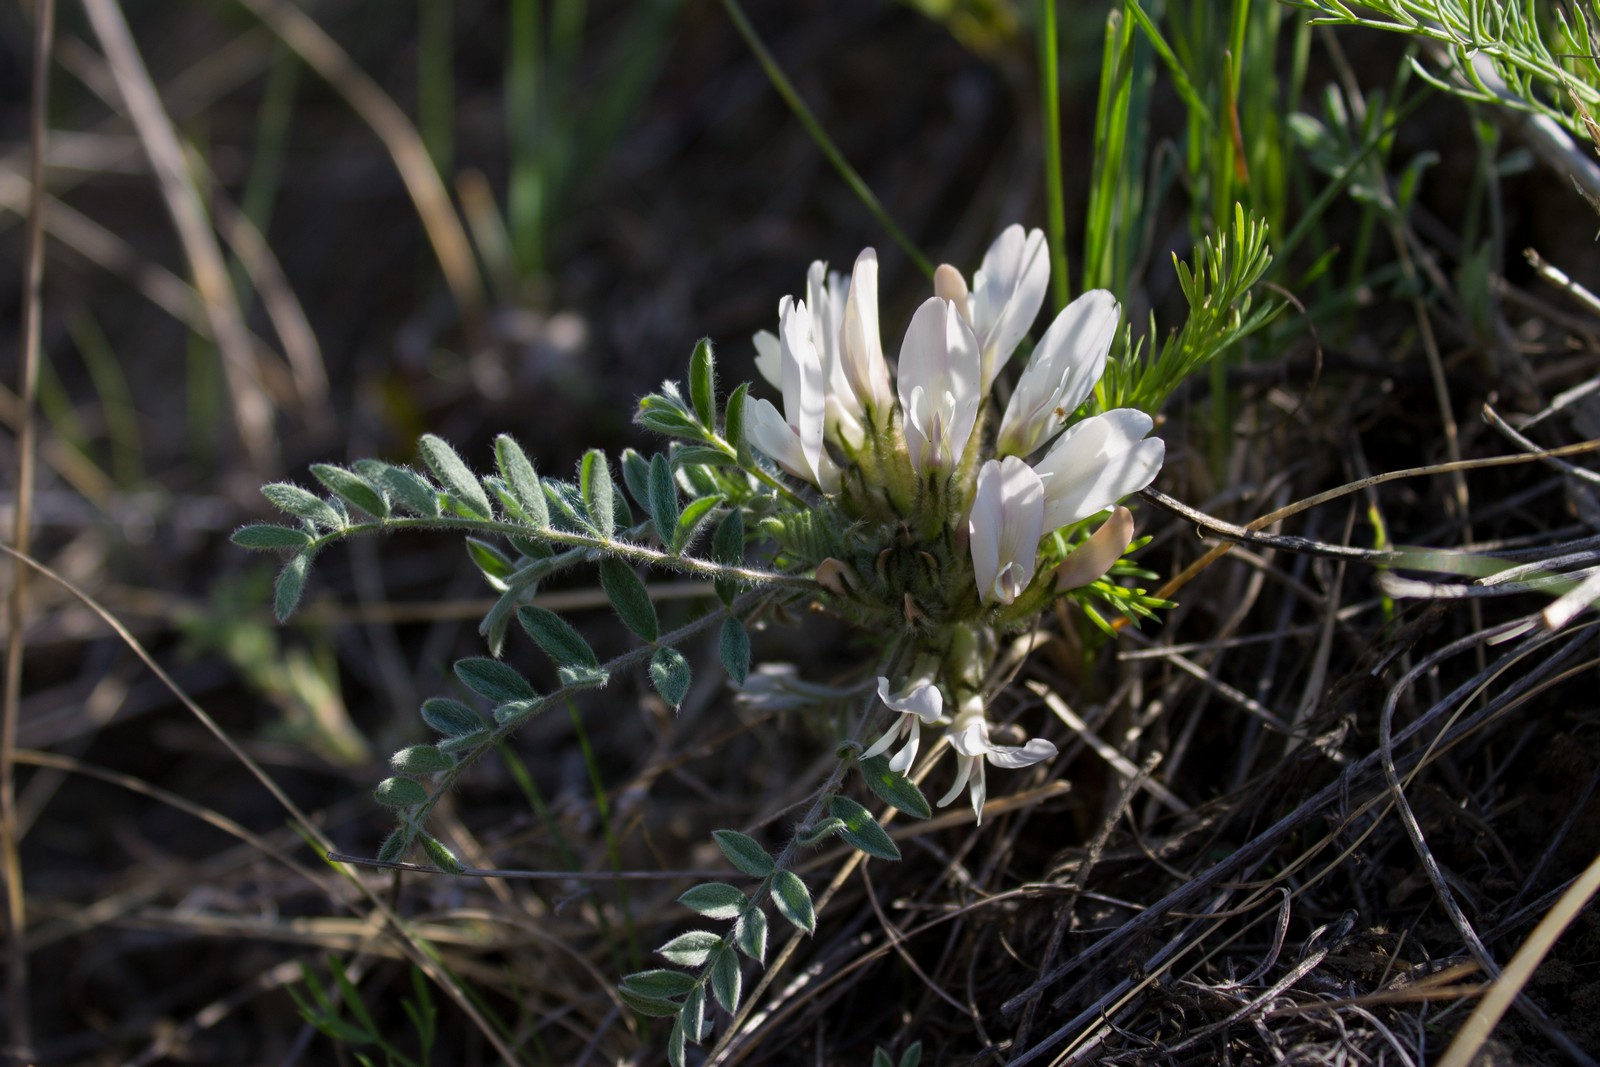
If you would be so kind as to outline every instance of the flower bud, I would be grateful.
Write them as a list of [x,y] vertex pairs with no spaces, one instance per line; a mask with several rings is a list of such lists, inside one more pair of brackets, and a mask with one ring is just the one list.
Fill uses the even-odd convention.
[[1054,573],[1057,591],[1065,591],[1089,585],[1101,578],[1121,557],[1133,539],[1134,525],[1132,516],[1127,508],[1119,506],[1114,509],[1110,518],[1086,540],[1069,553]]

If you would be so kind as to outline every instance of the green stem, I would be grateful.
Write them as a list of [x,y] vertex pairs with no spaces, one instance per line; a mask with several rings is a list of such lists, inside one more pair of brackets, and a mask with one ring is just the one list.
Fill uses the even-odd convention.
[[522,524],[454,516],[440,516],[429,518],[390,518],[379,522],[353,524],[320,536],[301,550],[315,552],[348,536],[392,530],[459,530],[538,539],[611,554],[637,562],[707,578],[719,578],[801,589],[814,589],[815,583],[810,578],[746,567],[725,565],[595,534],[588,534],[548,527],[533,527]]
[[934,270],[933,265],[893,220],[864,181],[849,163],[801,98],[744,14],[737,0],[723,0],[723,4],[735,26],[763,68],[773,85],[827,158],[857,197],[924,274],[931,278]]
[[1040,82],[1044,129],[1048,221],[1048,232],[1053,300],[1057,312],[1065,307],[1071,296],[1065,238],[1064,188],[1061,155],[1060,100],[1056,0],[1040,0],[1041,18],[1039,37]]

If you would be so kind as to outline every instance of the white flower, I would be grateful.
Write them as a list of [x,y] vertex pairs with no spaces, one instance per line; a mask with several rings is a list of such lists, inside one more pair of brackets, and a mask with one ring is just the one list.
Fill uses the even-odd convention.
[[780,305],[779,372],[784,404],[783,415],[766,399],[749,399],[746,404],[746,428],[753,445],[793,475],[808,480],[825,492],[835,492],[839,485],[839,469],[823,448],[826,403],[824,369],[813,337],[812,320],[806,304],[786,297]]
[[955,302],[974,330],[981,355],[981,391],[986,396],[994,379],[1030,328],[1044,300],[1049,279],[1048,250],[1042,230],[1025,231],[1015,223],[1004,230],[989,247],[979,270],[975,273],[969,300],[963,278],[952,268],[941,266],[935,275],[935,293]]
[[878,692],[884,703],[898,714],[888,730],[871,746],[860,755],[863,760],[879,755],[886,751],[909,729],[909,737],[905,745],[889,762],[890,769],[901,774],[906,773],[914,762],[919,748],[921,725],[935,723],[943,713],[943,695],[930,678],[921,678],[898,696],[890,695],[888,678],[880,676],[878,680]]
[[[877,300],[877,261],[874,249],[866,248],[858,256],[850,278],[827,270],[824,262],[815,260],[808,269],[805,301],[810,313],[810,333],[823,373],[826,437],[855,449],[863,444],[867,411],[872,411],[876,425],[886,424],[895,397],[880,339]],[[772,384],[782,389],[783,344],[778,335],[764,329],[753,336],[757,370]],[[780,320],[785,305],[780,303]]]
[[1055,319],[1035,349],[1007,405],[995,446],[999,455],[1028,456],[1065,426],[1065,420],[1083,403],[1101,377],[1120,316],[1114,296],[1105,290],[1093,290],[1077,297]]
[[1066,591],[1089,585],[1101,578],[1121,557],[1133,539],[1134,525],[1132,515],[1126,507],[1114,507],[1111,517],[1087,539],[1068,554],[1053,574],[1057,591]]
[[887,421],[894,402],[894,394],[880,336],[877,294],[878,263],[875,251],[868,247],[860,253],[855,262],[844,305],[840,352],[844,375],[860,406],[871,414],[882,424]]
[[960,461],[976,423],[983,393],[980,387],[978,350],[975,336],[952,302],[935,296],[924,302],[913,316],[900,351],[898,391],[905,417],[904,430],[912,464],[919,475],[951,469]]
[[1044,528],[1044,486],[1038,475],[1023,460],[1011,455],[1002,460],[989,460],[980,468],[968,523],[972,561],[977,585],[982,601],[1010,604],[1028,587],[1034,576],[1038,544]]
[[958,758],[958,775],[952,788],[938,802],[939,807],[947,806],[966,788],[969,792],[974,811],[980,824],[986,796],[985,762],[1007,769],[1027,767],[1055,756],[1058,749],[1048,740],[1034,738],[1019,747],[993,745],[989,739],[989,728],[980,706],[974,711],[964,711],[952,728],[950,739]]
[[1162,466],[1166,447],[1160,438],[1146,438],[1154,423],[1149,415],[1135,409],[1121,408],[1087,418],[1068,428],[1034,467],[1044,486],[1044,531],[1049,532],[1090,517],[1149,485]]
[[752,341],[756,351],[755,364],[758,371],[771,385],[782,390],[782,367],[781,344],[776,334],[768,330],[760,330],[753,336]]
[[811,264],[807,277],[807,299],[811,312],[812,337],[823,371],[826,434],[832,439],[845,441],[853,448],[859,447],[863,440],[862,420],[863,408],[846,376],[842,353],[842,329],[851,283],[838,272],[827,272],[824,262],[816,261]]

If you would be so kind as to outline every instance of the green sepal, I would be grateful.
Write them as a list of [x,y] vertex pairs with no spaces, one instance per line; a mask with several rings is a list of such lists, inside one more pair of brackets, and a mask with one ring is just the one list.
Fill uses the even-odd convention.
[[756,878],[764,878],[775,869],[774,860],[755,839],[738,831],[723,829],[713,831],[713,836],[720,849],[732,865],[742,872]]
[[240,547],[253,550],[299,549],[307,545],[315,538],[304,529],[270,524],[252,524],[240,528],[231,535],[231,542]]
[[518,609],[518,621],[545,653],[560,667],[574,666],[592,668],[598,667],[598,658],[585,639],[566,621],[551,611],[534,605],[526,605]]
[[679,935],[657,949],[657,953],[679,967],[690,968],[702,966],[709,958],[711,954],[721,943],[722,939],[716,934],[709,931],[693,930]]
[[849,798],[841,795],[836,795],[830,798],[829,806],[830,814],[842,820],[846,825],[838,832],[849,844],[868,855],[891,861],[898,861],[901,857],[899,849],[867,809]]
[[394,809],[407,809],[423,804],[428,800],[428,793],[422,785],[409,777],[391,777],[381,781],[374,790],[374,797],[380,805]]
[[709,519],[714,509],[724,501],[720,495],[699,497],[692,501],[683,510],[679,517],[672,536],[671,551],[675,554],[681,554],[691,545],[701,528]]
[[640,996],[625,987],[618,987],[618,996],[628,1008],[638,1014],[649,1017],[668,1018],[677,1016],[682,1005],[677,1002]]
[[276,578],[274,594],[274,613],[278,622],[285,622],[293,613],[301,598],[311,565],[312,553],[307,550],[298,553],[289,559]]
[[737,1012],[742,993],[742,977],[737,953],[730,948],[725,948],[713,958],[711,966],[710,983],[715,1000],[730,1014]]
[[721,661],[730,678],[736,686],[743,686],[748,676],[751,659],[751,645],[747,630],[737,618],[729,617],[722,623],[719,645]]
[[662,697],[675,709],[681,706],[689,691],[692,679],[691,668],[686,658],[671,646],[662,646],[652,655],[649,671],[652,682]]
[[456,737],[472,734],[484,728],[484,722],[480,715],[466,704],[447,697],[434,697],[424,701],[421,707],[422,718],[434,730],[447,737]]
[[733,392],[728,399],[725,410],[725,430],[724,435],[728,443],[733,447],[739,466],[749,469],[756,465],[746,437],[746,414],[745,409],[748,398],[749,383],[741,383]]
[[380,861],[393,862],[401,860],[410,849],[415,839],[415,830],[405,826],[398,826],[386,836],[375,857]]
[[858,762],[858,766],[867,785],[876,795],[899,810],[923,820],[931,817],[931,807],[919,788],[908,778],[890,769],[888,756],[879,755]]
[[677,488],[673,478],[671,466],[666,456],[659,453],[652,457],[649,482],[650,515],[658,535],[663,545],[671,546],[679,515]]
[[419,445],[425,463],[440,480],[458,508],[472,517],[488,520],[493,518],[491,505],[480,481],[451,446],[436,435],[428,434],[420,438]]
[[379,520],[389,516],[389,505],[383,494],[362,476],[350,470],[327,464],[313,464],[310,469],[312,473],[323,485],[350,505]]
[[468,657],[456,662],[453,669],[458,678],[472,691],[498,704],[522,700],[535,700],[540,696],[519,673],[504,663],[485,657]]
[[609,557],[601,560],[598,570],[602,587],[618,615],[633,632],[645,641],[654,642],[659,636],[659,621],[645,584],[631,566],[617,558]]
[[281,510],[325,528],[340,529],[345,525],[343,515],[328,502],[305,489],[290,483],[272,483],[261,487],[261,493],[268,501]]
[[607,539],[614,534],[616,517],[613,502],[614,486],[608,462],[603,451],[591,448],[584,456],[579,467],[579,479],[580,491],[590,523]]
[[520,506],[527,522],[536,527],[549,527],[548,505],[535,470],[518,442],[511,435],[501,434],[494,440],[497,466],[506,485]]
[[701,424],[709,431],[714,431],[716,414],[715,395],[715,365],[712,344],[709,338],[702,338],[696,345],[691,356],[689,378],[689,392],[694,411]]
[[620,981],[620,988],[645,998],[660,999],[685,995],[695,987],[697,982],[693,976],[682,971],[661,968],[648,970],[627,975]]
[[407,468],[386,465],[378,478],[379,484],[385,488],[396,501],[422,517],[437,518],[441,512],[438,490],[418,474]]
[[453,760],[438,748],[431,745],[415,745],[400,750],[393,754],[390,761],[395,770],[403,775],[420,776],[434,774],[450,769],[455,765]]
[[746,894],[734,886],[726,883],[712,882],[693,886],[678,898],[678,902],[691,910],[710,918],[728,920],[735,919],[748,905]]
[[739,948],[746,955],[759,963],[763,963],[767,944],[768,924],[764,912],[759,908],[751,908],[743,913],[737,921],[735,929],[735,941]]
[[430,834],[422,833],[419,837],[419,842],[430,860],[446,874],[458,875],[464,873],[465,867],[450,849]]
[[797,928],[809,935],[815,932],[815,915],[811,895],[802,880],[790,870],[779,870],[774,876],[772,884],[772,899],[780,914]]

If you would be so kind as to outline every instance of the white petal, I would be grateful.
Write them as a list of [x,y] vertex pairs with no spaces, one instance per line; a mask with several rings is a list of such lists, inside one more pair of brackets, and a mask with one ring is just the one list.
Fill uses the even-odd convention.
[[893,392],[881,341],[877,296],[878,264],[874,249],[866,248],[857,257],[845,302],[841,339],[842,361],[846,379],[859,402],[864,406],[871,407],[880,417],[886,417],[893,404]]
[[898,390],[906,418],[906,434],[912,462],[918,473],[951,468],[964,452],[977,418],[980,403],[978,354],[974,334],[950,302],[935,296],[924,302],[913,316],[901,348]]
[[1057,753],[1056,747],[1048,740],[1037,738],[1028,741],[1021,747],[1001,746],[991,746],[986,754],[987,761],[995,766],[1007,769],[1015,769],[1029,766],[1054,757]]
[[889,680],[881,675],[878,680],[878,691],[880,698],[890,708],[898,712],[911,715],[929,724],[937,721],[943,713],[943,696],[938,687],[928,680],[922,680],[913,684],[901,694],[895,696],[889,692]]
[[1087,539],[1070,552],[1055,571],[1056,589],[1064,591],[1089,585],[1101,578],[1122,555],[1133,539],[1134,525],[1131,513],[1124,506],[1113,509],[1112,516]]
[[993,589],[993,597],[1003,603],[1011,603],[1032,581],[1035,570],[1038,544],[1043,532],[1044,506],[1044,486],[1038,475],[1018,457],[1006,457],[1000,464],[1003,512],[999,549],[1003,566]]
[[881,754],[889,749],[899,738],[902,733],[907,720],[897,715],[892,721],[889,728],[885,732],[874,744],[862,752],[859,758],[863,760],[872,758]]
[[902,721],[909,723],[909,736],[906,744],[889,762],[889,769],[900,774],[905,774],[913,765],[919,750],[920,742],[921,721],[914,717]]
[[744,409],[745,430],[753,447],[770,458],[789,474],[816,484],[816,474],[811,468],[802,448],[799,437],[784,419],[775,406],[765,399],[747,396]]
[[785,410],[786,419],[797,435],[810,473],[802,475],[822,487],[825,454],[823,449],[826,409],[825,381],[821,359],[814,340],[811,315],[807,304],[786,299],[780,306],[780,332]]
[[781,389],[782,385],[781,354],[781,346],[777,336],[770,331],[762,330],[755,334],[752,339],[756,352],[755,365],[762,377],[775,387]]
[[1118,305],[1109,292],[1095,289],[1078,297],[1057,316],[1033,353],[1008,404],[998,436],[997,451],[1001,454],[1027,456],[1061,429],[1066,419],[1082,404],[1101,377],[1119,318]]
[[949,736],[952,747],[962,756],[980,757],[986,754],[992,747],[988,738],[988,724],[980,712],[965,717],[956,724]]
[[986,253],[980,270],[973,278],[973,324],[982,350],[982,389],[986,395],[995,376],[1027,333],[1043,302],[1049,280],[1049,258],[1043,231],[1036,229],[1025,233],[1020,225],[1014,224],[1002,232]]
[[981,825],[983,809],[986,799],[986,786],[985,769],[982,760],[973,760],[972,779],[969,788],[969,793],[977,824]]
[[974,571],[979,593],[984,602],[1012,603],[1034,577],[1038,543],[1043,531],[1044,488],[1037,474],[1022,460],[1013,456],[989,461],[980,469],[968,524]]
[[1000,552],[1001,527],[1003,520],[1000,461],[988,460],[979,470],[968,522],[970,549],[976,583],[981,600],[988,601],[1001,567]]
[[1035,468],[1045,487],[1044,530],[1050,531],[1095,515],[1123,498],[1148,486],[1160,469],[1166,451],[1160,438],[1145,438],[1154,424],[1146,413],[1126,408],[1110,411],[1078,422],[1061,435]]
[[937,806],[944,807],[951,803],[966,788],[975,766],[981,776],[981,759],[962,757],[958,759],[958,773],[955,781],[949,791],[936,802]]

